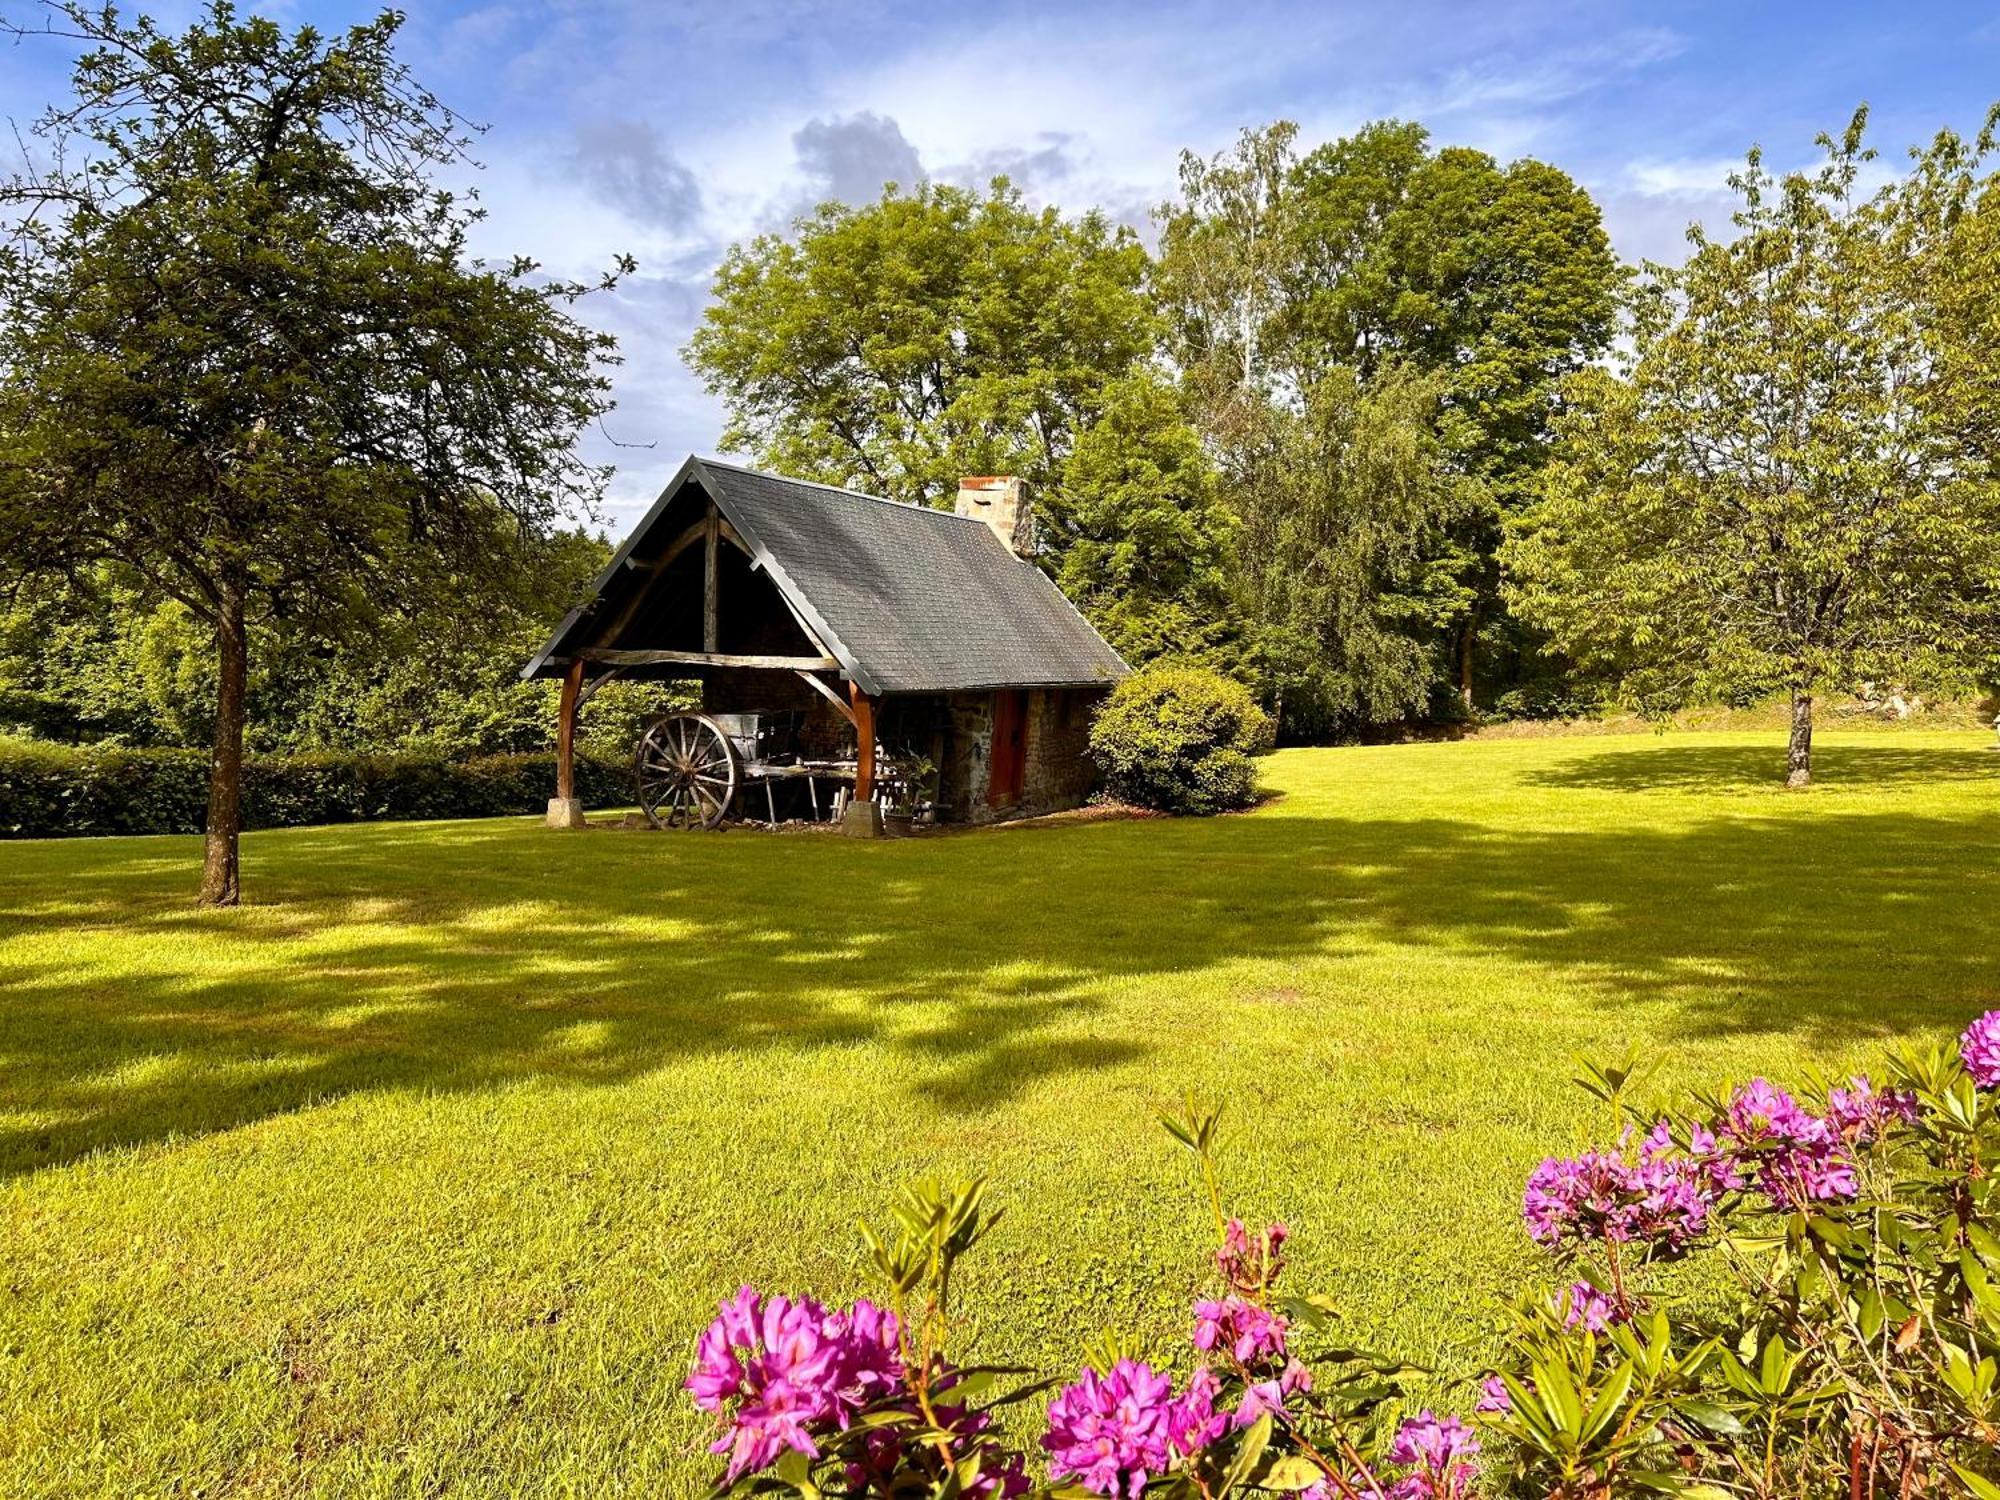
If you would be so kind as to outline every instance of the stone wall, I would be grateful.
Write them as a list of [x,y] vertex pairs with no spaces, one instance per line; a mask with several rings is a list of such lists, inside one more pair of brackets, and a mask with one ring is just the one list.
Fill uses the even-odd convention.
[[1089,756],[1088,743],[1093,713],[1105,689],[1064,689],[1031,692],[1029,703],[1029,734],[1022,811],[1011,816],[1029,816],[1076,807],[1086,801],[1097,784],[1097,771]]
[[1080,806],[1093,790],[1097,776],[1087,753],[1091,715],[1104,689],[1082,689],[1030,690],[1027,694],[1026,757],[1021,798],[1013,803],[995,808],[988,799],[994,711],[992,694],[957,694],[946,699],[949,727],[941,780],[941,812],[945,821],[981,823],[1037,816]]

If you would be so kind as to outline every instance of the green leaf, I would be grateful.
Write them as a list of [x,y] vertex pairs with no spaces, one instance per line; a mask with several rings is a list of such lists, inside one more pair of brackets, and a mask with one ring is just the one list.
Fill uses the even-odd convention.
[[774,1470],[776,1477],[808,1500],[815,1500],[821,1492],[811,1479],[810,1462],[805,1455],[794,1449],[788,1449],[779,1459]]
[[1262,1488],[1282,1492],[1297,1492],[1311,1487],[1328,1477],[1318,1464],[1298,1454],[1286,1454],[1275,1459],[1257,1479]]
[[1952,1464],[1952,1471],[1966,1488],[1967,1493],[1979,1500],[2000,1500],[2000,1485],[1988,1480],[1957,1464]]
[[1582,1418],[1581,1398],[1566,1366],[1558,1361],[1536,1361],[1533,1367],[1534,1385],[1541,1395],[1541,1401],[1558,1430],[1573,1437],[1578,1433]]
[[1272,1417],[1266,1412],[1245,1432],[1217,1490],[1218,1497],[1225,1495],[1247,1480],[1258,1464],[1268,1443],[1272,1427]]
[[1747,1430],[1741,1420],[1726,1408],[1715,1403],[1695,1398],[1683,1398],[1671,1403],[1673,1410],[1705,1431],[1720,1437],[1742,1437]]
[[1972,1246],[1984,1260],[2000,1262],[2000,1239],[1977,1222],[1966,1226],[1966,1234]]
[[1580,1443],[1588,1444],[1608,1425],[1621,1407],[1630,1391],[1635,1375],[1634,1365],[1625,1361],[1618,1366],[1600,1389],[1582,1423],[1579,1438]]

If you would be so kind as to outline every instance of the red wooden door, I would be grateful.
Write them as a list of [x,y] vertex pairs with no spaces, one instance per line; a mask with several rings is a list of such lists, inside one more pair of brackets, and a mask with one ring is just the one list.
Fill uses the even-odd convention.
[[1026,755],[1027,695],[1023,690],[997,691],[994,696],[993,731],[989,779],[988,799],[991,806],[1004,806],[1019,801],[1023,789]]

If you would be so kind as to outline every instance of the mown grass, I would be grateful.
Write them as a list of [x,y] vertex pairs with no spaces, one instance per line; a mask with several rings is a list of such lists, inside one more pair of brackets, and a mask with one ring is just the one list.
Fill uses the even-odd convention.
[[1009,1210],[967,1285],[981,1355],[1063,1367],[1105,1325],[1170,1348],[1181,1337],[1206,1231],[1185,1165],[1150,1115],[1191,1087],[1228,1102],[1232,1197],[1295,1226],[1297,1278],[1339,1298],[1357,1336],[1422,1362],[1477,1361],[1498,1299],[1538,1272],[1516,1227],[1519,1181],[1544,1150],[1573,1145],[1601,1122],[1567,1082],[1573,1054],[1642,1041],[1665,1057],[1664,1084],[1862,1059],[1891,1037],[1943,1035],[2000,998],[2000,759],[1971,735],[1828,736],[1812,793],[1779,793],[1771,737],[1510,741],[1279,753],[1265,767],[1279,801],[1215,822],[1098,822],[865,845],[817,836],[553,834],[519,820],[294,830],[246,840],[249,907],[222,914],[192,910],[193,840],[147,839],[0,845],[0,1496],[686,1495],[710,1472],[678,1383],[707,1308],[742,1280],[845,1297],[867,1286],[850,1224],[913,1173],[988,1171]]

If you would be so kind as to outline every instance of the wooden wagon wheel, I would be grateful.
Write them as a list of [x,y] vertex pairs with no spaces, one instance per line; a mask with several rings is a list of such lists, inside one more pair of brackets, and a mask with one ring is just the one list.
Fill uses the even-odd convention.
[[723,821],[741,780],[740,763],[731,740],[713,720],[702,714],[680,713],[654,722],[640,739],[635,759],[635,771],[641,805],[649,821],[656,827],[716,827]]

